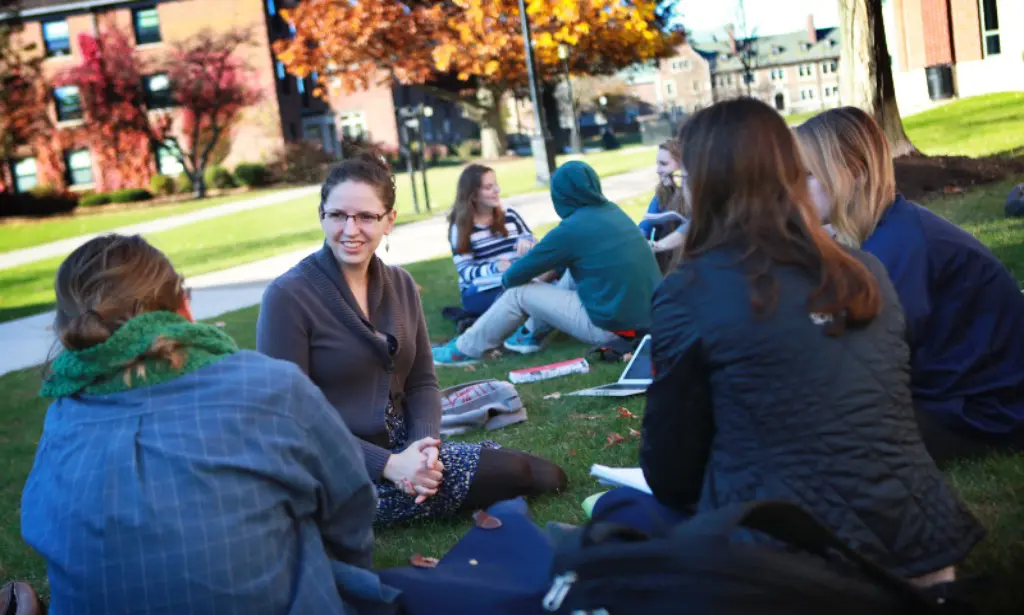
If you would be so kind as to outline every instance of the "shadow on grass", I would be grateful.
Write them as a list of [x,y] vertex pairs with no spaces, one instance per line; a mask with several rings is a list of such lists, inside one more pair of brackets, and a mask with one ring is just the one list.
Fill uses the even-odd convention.
[[55,305],[52,301],[12,307],[0,307],[0,322],[6,322],[31,316],[52,310]]

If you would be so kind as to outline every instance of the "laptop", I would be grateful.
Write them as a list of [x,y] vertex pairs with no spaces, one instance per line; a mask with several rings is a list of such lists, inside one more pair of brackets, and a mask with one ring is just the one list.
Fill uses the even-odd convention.
[[644,394],[653,380],[650,349],[650,336],[646,335],[641,341],[625,369],[616,383],[586,389],[568,394],[575,396],[613,397],[626,397]]

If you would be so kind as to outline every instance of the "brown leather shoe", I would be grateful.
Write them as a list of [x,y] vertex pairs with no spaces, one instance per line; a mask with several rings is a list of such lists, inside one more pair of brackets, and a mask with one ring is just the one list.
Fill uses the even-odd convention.
[[41,611],[39,602],[35,592],[26,582],[15,581],[4,585],[0,592],[0,615],[40,615]]

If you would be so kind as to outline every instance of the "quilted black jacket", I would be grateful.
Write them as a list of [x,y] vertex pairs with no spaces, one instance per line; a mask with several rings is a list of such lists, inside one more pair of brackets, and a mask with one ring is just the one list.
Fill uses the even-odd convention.
[[880,282],[884,305],[881,315],[869,324],[832,338],[824,333],[825,316],[808,314],[807,299],[817,281],[796,268],[776,268],[780,300],[774,312],[756,318],[750,304],[750,287],[736,253],[725,249],[705,254],[667,277],[656,292],[653,307],[652,351],[656,378],[648,392],[640,463],[657,500],[682,512],[703,511],[750,500],[783,499],[803,505],[858,551],[908,578],[960,563],[985,532],[955,496],[926,451],[916,427],[909,385],[909,351],[904,339],[904,320],[898,298],[882,265],[871,255],[856,253]]

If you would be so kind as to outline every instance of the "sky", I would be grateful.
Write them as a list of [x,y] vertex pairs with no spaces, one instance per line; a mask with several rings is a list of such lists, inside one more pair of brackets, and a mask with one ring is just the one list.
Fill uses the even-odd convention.
[[[744,0],[748,29],[756,28],[758,34],[765,35],[785,33],[805,29],[808,14],[813,14],[816,27],[830,27],[838,25],[838,0]],[[680,20],[688,30],[695,33],[720,31],[726,24],[736,21],[737,0],[679,0],[677,14],[681,16]]]

